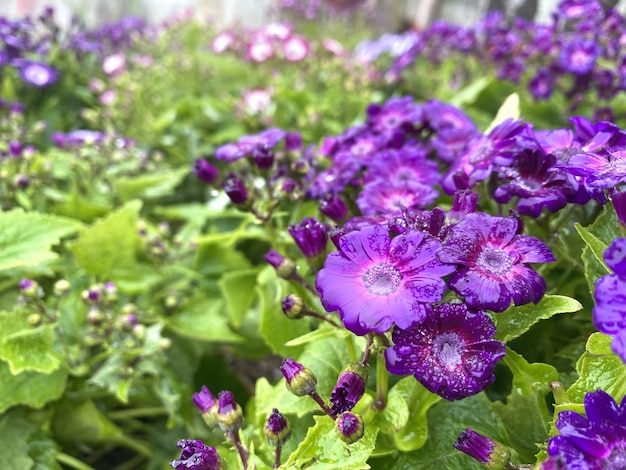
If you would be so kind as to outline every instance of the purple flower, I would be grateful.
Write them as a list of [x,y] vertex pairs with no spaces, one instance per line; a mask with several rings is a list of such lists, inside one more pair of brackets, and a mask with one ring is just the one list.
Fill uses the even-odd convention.
[[195,406],[199,409],[201,413],[206,413],[212,409],[217,407],[218,401],[213,395],[207,387],[204,384],[201,388],[200,392],[194,393],[192,397],[192,400]]
[[320,201],[320,212],[328,217],[337,223],[341,223],[346,217],[348,213],[348,208],[343,200],[337,194],[327,193]]
[[562,47],[561,53],[559,57],[559,63],[563,69],[576,75],[583,75],[592,71],[595,66],[596,60],[601,52],[600,47],[594,39],[588,39],[576,38],[565,43]]
[[488,468],[506,468],[510,461],[511,455],[509,449],[500,443],[482,435],[476,432],[473,429],[469,428],[461,434],[453,445],[457,449],[473,458]]
[[392,373],[400,375],[411,374],[428,390],[448,400],[457,400],[476,394],[483,390],[495,380],[493,372],[495,365],[505,354],[505,344],[493,339],[496,329],[487,315],[482,311],[472,311],[463,303],[444,303],[427,310],[426,317],[422,323],[409,329],[395,328],[392,335],[394,346],[385,350],[387,369]]
[[38,88],[44,88],[49,86],[56,82],[59,78],[59,72],[54,68],[46,64],[37,62],[25,61],[19,68],[19,74],[23,81]]
[[626,363],[626,247],[626,238],[621,238],[614,241],[607,249],[604,254],[605,263],[613,270],[614,274],[602,276],[595,282],[594,298],[596,303],[593,309],[593,323],[599,331],[614,336],[612,343],[612,350]]
[[404,208],[411,210],[416,209],[423,209],[432,204],[437,198],[439,194],[438,191],[431,187],[411,180],[401,181],[392,181],[377,179],[377,180],[366,183],[358,197],[356,202],[363,215],[372,215],[395,216],[399,215]]
[[427,149],[414,146],[405,146],[400,149],[388,149],[375,154],[369,163],[368,168],[364,176],[366,182],[378,180],[383,180],[391,184],[396,184],[400,185],[406,182],[415,182],[430,186],[438,185],[441,179],[437,165],[434,161],[426,160]]
[[181,440],[177,442],[177,447],[181,449],[181,453],[180,458],[170,462],[170,466],[175,469],[184,470],[220,470],[220,458],[215,447],[205,445],[201,440]]
[[528,263],[548,262],[555,261],[555,257],[545,243],[534,237],[517,233],[519,221],[515,219],[488,215],[484,213],[473,213],[450,228],[439,255],[439,259],[444,262],[457,264],[458,268],[449,279],[450,288],[465,298],[465,302],[471,307],[501,312],[508,308],[512,300],[516,306],[532,302],[536,303],[542,298],[546,288],[545,280],[530,267]]
[[248,192],[242,180],[233,173],[230,173],[221,184],[222,187],[230,199],[233,204],[238,205],[245,205],[248,201]]
[[316,283],[324,308],[329,312],[338,310],[345,327],[357,335],[364,335],[371,331],[382,333],[388,330],[394,323],[403,328],[408,328],[418,323],[424,318],[428,303],[440,301],[445,290],[445,283],[441,278],[455,269],[438,261],[436,255],[441,246],[439,240],[422,232],[408,231],[391,239],[388,230],[383,225],[371,225],[358,230],[347,233],[338,239],[339,250],[328,255],[323,269],[318,272]]
[[396,134],[403,136],[411,130],[423,120],[423,112],[422,107],[414,103],[412,97],[400,97],[398,98],[392,98],[382,105],[371,103],[367,109],[367,124],[369,128],[377,134],[385,136],[388,141],[394,138]]
[[311,48],[309,42],[303,37],[301,35],[293,34],[281,43],[281,49],[285,59],[290,62],[298,62],[309,56]]
[[196,159],[194,163],[193,173],[200,179],[206,183],[209,184],[213,183],[217,178],[219,174],[219,170],[209,162],[203,159]]
[[564,170],[578,176],[584,176],[587,184],[592,187],[607,189],[613,188],[620,183],[626,182],[626,147],[612,147],[606,149],[606,155],[594,153],[579,153],[569,158],[567,164],[562,166]]
[[624,454],[624,447],[626,440],[626,404],[623,398],[620,405],[608,394],[601,389],[587,394],[584,399],[585,417],[573,411],[563,411],[559,413],[556,425],[559,435],[552,437],[548,443],[548,461],[543,464],[542,469],[553,468],[595,470],[624,468],[626,464],[626,458]]
[[221,429],[226,433],[235,432],[240,428],[243,421],[243,413],[241,407],[235,400],[231,391],[221,391],[218,395],[218,414],[217,412],[218,423]]
[[568,196],[574,196],[577,186],[572,176],[555,169],[556,157],[538,150],[525,150],[516,156],[512,166],[501,169],[500,176],[507,176],[508,182],[499,186],[494,193],[494,199],[501,203],[507,203],[514,197],[518,197],[517,209],[519,213],[533,217],[538,217],[545,206],[551,213],[561,209],[567,204]]
[[611,199],[619,221],[622,227],[626,227],[626,191],[622,190],[621,191],[615,190],[611,192]]
[[553,92],[554,85],[556,80],[555,74],[545,68],[543,68],[538,70],[534,77],[529,81],[529,88],[535,100],[544,100],[549,99]]
[[331,409],[334,417],[346,411],[350,411],[362,397],[365,391],[365,387],[368,376],[367,369],[364,365],[357,363],[350,363],[341,372],[337,382],[330,395],[330,400],[332,405]]
[[216,159],[225,161],[231,163],[244,157],[251,156],[255,148],[259,145],[263,145],[270,149],[276,147],[285,136],[286,132],[278,128],[271,128],[255,135],[246,135],[241,137],[237,143],[229,143],[222,146],[217,149],[215,155]]
[[329,237],[330,225],[319,222],[315,217],[307,217],[297,224],[288,226],[288,231],[306,258],[314,258],[324,253]]

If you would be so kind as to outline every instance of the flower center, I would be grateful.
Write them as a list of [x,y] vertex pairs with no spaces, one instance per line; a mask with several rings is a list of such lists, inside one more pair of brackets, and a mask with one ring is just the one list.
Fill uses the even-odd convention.
[[433,341],[432,352],[442,366],[449,370],[453,370],[462,363],[462,356],[464,349],[464,342],[460,336],[457,333],[449,332],[438,335]]
[[368,269],[362,277],[363,283],[370,294],[381,296],[386,296],[395,293],[402,280],[402,275],[396,268],[391,265],[385,264],[380,264]]
[[476,265],[488,274],[499,275],[497,276],[505,275],[509,272],[512,266],[517,259],[518,256],[511,256],[515,254],[508,252],[501,248],[497,247],[488,246],[483,248],[476,261]]
[[622,442],[618,442],[613,448],[610,455],[606,458],[601,467],[605,470],[618,470],[626,468],[626,444]]

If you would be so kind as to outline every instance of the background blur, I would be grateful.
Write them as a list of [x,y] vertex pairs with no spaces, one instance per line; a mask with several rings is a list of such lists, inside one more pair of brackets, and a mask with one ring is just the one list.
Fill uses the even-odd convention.
[[[277,6],[284,0],[0,0],[0,15],[15,18],[41,11],[46,6],[54,7],[59,19],[68,24],[73,13],[78,14],[89,27],[116,21],[126,15],[140,15],[152,23],[158,23],[172,18],[178,13],[185,10],[191,10],[198,15],[211,18],[222,26],[237,23],[248,26],[257,26],[272,20]],[[392,29],[399,30],[410,26],[423,27],[433,20],[441,18],[453,23],[463,25],[473,24],[489,10],[504,10],[509,15],[515,15],[538,21],[549,21],[550,13],[556,6],[558,0],[363,0],[366,6],[377,10],[383,24]],[[626,0],[613,0],[622,14],[626,13]],[[323,0],[339,4],[350,3],[350,0]],[[321,0],[291,0],[290,4],[298,1],[308,3]]]

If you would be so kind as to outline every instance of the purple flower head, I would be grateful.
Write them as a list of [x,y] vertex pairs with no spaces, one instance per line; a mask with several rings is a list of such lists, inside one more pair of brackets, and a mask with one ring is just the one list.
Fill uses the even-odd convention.
[[458,264],[457,269],[448,280],[450,288],[465,298],[465,302],[472,308],[487,309],[497,312],[507,310],[512,300],[516,306],[532,302],[537,303],[544,295],[546,288],[545,280],[530,267],[528,263],[548,262],[555,261],[555,257],[547,245],[537,238],[528,235],[518,234],[518,219],[494,216],[483,213],[473,213],[468,215],[450,229],[439,253],[439,259],[444,262]]
[[556,157],[539,150],[525,150],[517,155],[511,167],[501,168],[500,177],[505,177],[508,181],[497,188],[494,194],[494,199],[501,203],[507,203],[514,197],[518,198],[517,210],[522,214],[537,218],[545,206],[550,212],[555,212],[563,208],[569,199],[575,195],[578,186],[572,176],[555,169]]
[[614,336],[612,343],[612,350],[626,363],[626,306],[626,239],[621,238],[614,241],[607,249],[604,254],[605,263],[613,270],[614,274],[602,276],[595,282],[594,298],[596,303],[593,309],[593,324],[601,332]]
[[606,155],[602,155],[597,153],[578,153],[569,158],[566,164],[561,166],[564,170],[575,175],[585,177],[586,182],[589,186],[604,189],[612,189],[620,183],[626,182],[626,146],[606,148]]
[[215,447],[205,445],[201,440],[181,440],[177,442],[177,446],[181,451],[180,458],[170,462],[170,466],[175,469],[184,470],[220,470],[220,458]]
[[288,318],[295,319],[302,318],[306,313],[306,308],[303,298],[296,294],[291,294],[283,298],[281,302],[281,308],[283,312]]
[[441,179],[437,165],[434,161],[426,159],[427,153],[426,149],[422,147],[410,146],[405,146],[399,149],[390,149],[384,150],[374,155],[369,163],[363,179],[367,182],[375,180],[385,180],[392,184],[401,184],[407,182],[415,182],[430,186],[438,185]]
[[279,369],[286,380],[287,389],[296,396],[302,396],[309,395],[316,392],[317,380],[315,376],[310,370],[291,358],[286,358]]
[[362,397],[365,391],[365,387],[368,376],[367,369],[364,365],[357,363],[350,363],[342,371],[335,386],[330,395],[330,399],[332,406],[331,410],[334,417],[346,411],[350,411]]
[[411,230],[417,230],[432,235],[433,237],[441,239],[441,233],[445,230],[446,218],[446,214],[444,210],[436,207],[431,210],[426,210],[410,211],[403,209],[401,216],[389,219],[388,224],[390,230],[392,234],[401,234]]
[[488,468],[506,468],[510,462],[511,455],[509,449],[500,443],[482,435],[476,432],[473,429],[469,428],[461,434],[453,445],[457,449],[473,458]]
[[530,131],[529,125],[519,120],[508,119],[497,126],[488,135],[480,134],[472,139],[467,145],[466,149],[452,164],[450,169],[443,178],[442,187],[449,194],[453,194],[456,189],[470,189],[477,182],[487,179],[491,174],[495,164],[507,164],[511,162],[514,151],[518,151],[522,148],[517,140]]
[[256,34],[251,39],[246,48],[246,58],[252,62],[261,63],[266,61],[273,57],[275,53],[274,46],[270,38],[263,34]]
[[102,131],[86,130],[82,129],[80,130],[76,130],[66,133],[57,132],[52,135],[51,138],[53,142],[58,148],[65,149],[79,147],[85,145],[89,145],[98,144],[104,142],[106,136]]
[[25,61],[19,68],[19,73],[22,80],[29,84],[39,88],[45,88],[55,83],[59,78],[59,72],[54,68],[46,64],[37,62]]
[[221,184],[222,187],[230,199],[233,204],[238,205],[245,205],[248,201],[248,192],[242,180],[233,173],[230,173]]
[[558,14],[566,20],[577,20],[590,15],[594,15],[600,12],[602,9],[601,5],[595,0],[562,0],[558,6]]
[[329,238],[329,234],[331,227],[327,224],[319,222],[315,217],[307,217],[297,224],[288,226],[288,230],[294,240],[302,253],[308,258],[314,258],[325,253],[327,242]]
[[380,179],[366,183],[357,199],[357,205],[364,215],[376,215],[378,214],[389,217],[399,215],[404,208],[411,210],[418,209],[423,209],[432,204],[437,198],[439,194],[437,190],[432,187],[411,180],[399,181],[391,181]]
[[284,139],[286,132],[278,128],[271,128],[255,135],[247,135],[243,136],[235,143],[229,143],[222,146],[217,149],[215,155],[216,159],[225,161],[231,163],[242,158],[252,155],[255,148],[259,145],[265,146],[269,149],[273,149]]
[[193,173],[200,179],[206,183],[209,184],[213,183],[219,175],[219,170],[214,166],[210,163],[204,159],[196,159],[194,163]]
[[199,409],[201,413],[205,413],[218,404],[217,400],[212,394],[208,388],[204,384],[199,392],[194,393],[192,398],[193,404]]
[[221,54],[235,44],[236,38],[234,34],[230,31],[222,31],[215,36],[211,42],[211,50],[217,54]]
[[493,339],[496,329],[487,315],[482,311],[470,311],[465,303],[446,303],[432,306],[422,323],[409,329],[394,328],[392,336],[395,345],[385,350],[387,369],[392,373],[400,375],[411,374],[428,390],[450,401],[465,398],[483,390],[495,380],[493,372],[495,365],[505,354],[505,344]]
[[425,316],[428,304],[442,300],[446,285],[442,278],[454,270],[453,266],[443,264],[435,258],[441,246],[440,241],[422,232],[408,231],[391,239],[387,228],[381,225],[372,225],[345,234],[338,239],[339,251],[328,254],[324,267],[317,274],[316,283],[324,308],[329,312],[338,310],[345,327],[357,335],[364,335],[369,332],[383,333],[391,328],[394,323],[401,328],[408,328],[420,322]]
[[546,100],[550,98],[553,92],[556,79],[556,75],[546,68],[540,68],[529,83],[529,88],[534,99],[538,101],[541,100]]
[[589,39],[575,38],[563,44],[559,59],[559,63],[563,69],[576,75],[583,75],[592,71],[601,52],[600,47],[594,39]]
[[341,439],[348,444],[351,444],[356,442],[362,438],[364,434],[364,423],[362,418],[358,415],[351,412],[345,412],[336,417],[335,429]]
[[369,128],[377,134],[381,134],[391,140],[395,134],[404,135],[411,131],[414,127],[422,122],[423,118],[423,112],[422,107],[414,103],[412,97],[401,97],[399,98],[392,98],[382,105],[374,104],[370,104],[367,109],[367,124]]
[[542,468],[584,469],[594,470],[625,468],[626,458],[624,449],[626,445],[626,403],[623,398],[620,405],[608,394],[602,390],[586,393],[584,400],[586,417],[572,411],[562,411],[558,416],[556,425],[559,435],[551,438],[548,443],[548,452],[549,458]]
[[287,419],[280,413],[278,409],[274,408],[271,414],[266,421],[263,431],[266,438],[269,443],[274,446],[281,446],[288,440],[291,435],[291,428]]
[[218,423],[220,427],[225,433],[237,431],[240,428],[243,421],[243,413],[240,405],[235,400],[231,391],[221,391],[218,395],[218,411],[217,415],[218,419]]
[[257,144],[252,151],[252,157],[257,168],[261,170],[270,170],[273,166],[275,159],[274,151],[265,144]]
[[320,212],[328,217],[337,223],[341,223],[345,219],[348,214],[348,207],[338,194],[328,193],[320,201]]

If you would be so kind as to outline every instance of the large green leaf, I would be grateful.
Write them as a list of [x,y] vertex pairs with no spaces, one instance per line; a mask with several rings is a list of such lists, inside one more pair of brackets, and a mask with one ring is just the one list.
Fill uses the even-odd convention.
[[583,403],[584,395],[589,392],[601,389],[607,392],[619,401],[626,395],[626,366],[618,356],[611,351],[611,336],[601,333],[594,333],[589,338],[586,345],[586,351],[580,358],[576,366],[579,376],[578,380],[568,389],[567,394],[570,401],[577,403]]
[[67,370],[64,368],[59,368],[52,373],[46,374],[33,371],[25,371],[15,375],[11,373],[8,363],[4,362],[0,362],[0,414],[9,408],[18,405],[24,405],[32,408],[39,409],[49,402],[60,398],[64,392],[67,378]]
[[2,446],[0,446],[0,468],[11,469],[29,469],[33,467],[34,462],[30,455],[30,447],[28,441],[31,435],[37,431],[37,424],[27,419],[23,409],[16,409],[0,415],[0,442],[2,442]]
[[251,270],[236,271],[224,274],[218,283],[226,304],[227,309],[232,323],[235,328],[240,327],[248,310],[252,305],[256,295],[255,289],[258,271],[255,269]]
[[147,199],[153,199],[170,195],[174,189],[190,171],[186,166],[173,171],[167,171],[159,173],[149,173],[141,176],[123,177],[117,177],[114,181],[114,186],[122,201],[128,201],[136,198]]
[[[398,429],[390,436],[395,447],[402,451],[412,451],[418,449],[423,446],[428,437],[428,431],[427,414],[429,409],[442,398],[430,392],[417,381],[414,377],[410,376],[402,379],[389,391],[389,402],[387,407],[397,406],[395,402],[399,397],[404,403],[404,406],[400,405],[398,410],[402,410],[405,406],[408,411],[408,419],[405,424]],[[391,413],[395,414],[399,411],[393,410],[388,411],[384,410],[383,415]],[[402,416],[400,413],[397,420],[397,424],[400,424]]]
[[377,426],[365,426],[365,434],[358,442],[347,446],[338,436],[334,430],[335,421],[326,416],[315,416],[315,425],[310,429],[305,438],[284,464],[286,468],[306,468],[312,470],[334,470],[338,468],[347,468],[355,470],[371,468],[366,463],[374,449],[378,430]]
[[208,299],[189,302],[178,311],[165,319],[166,324],[182,336],[189,338],[220,343],[234,343],[243,341],[242,337],[233,332],[228,323],[228,319],[226,315],[223,301],[217,299],[213,300]]
[[79,238],[72,247],[77,263],[90,274],[99,276],[103,279],[113,279],[115,271],[125,271],[134,265],[136,261],[136,253],[139,246],[139,238],[137,230],[137,224],[141,203],[137,201],[133,201],[99,221],[92,226],[81,231]]
[[537,305],[533,304],[529,304],[520,306],[511,306],[505,311],[495,315],[496,325],[497,329],[496,338],[505,343],[520,336],[527,331],[536,323],[543,319],[547,319],[557,314],[575,312],[581,309],[582,305],[575,299],[563,296],[553,295],[545,295]]
[[0,312],[0,359],[8,362],[12,373],[17,374],[25,370],[31,370],[48,374],[60,367],[61,363],[59,356],[53,348],[55,334],[54,330],[55,326],[50,324],[34,327],[29,324],[24,316],[16,312]]
[[62,217],[42,214],[34,212],[25,212],[19,208],[6,212],[0,212],[0,271],[15,268],[34,266],[57,259],[58,255],[51,250],[52,246],[59,243],[61,238],[75,233],[83,225],[75,220]]
[[113,438],[121,436],[123,432],[108,419],[93,401],[87,400],[80,402],[65,400],[58,408],[54,416],[51,427],[58,441],[75,444],[80,443],[95,444]]

